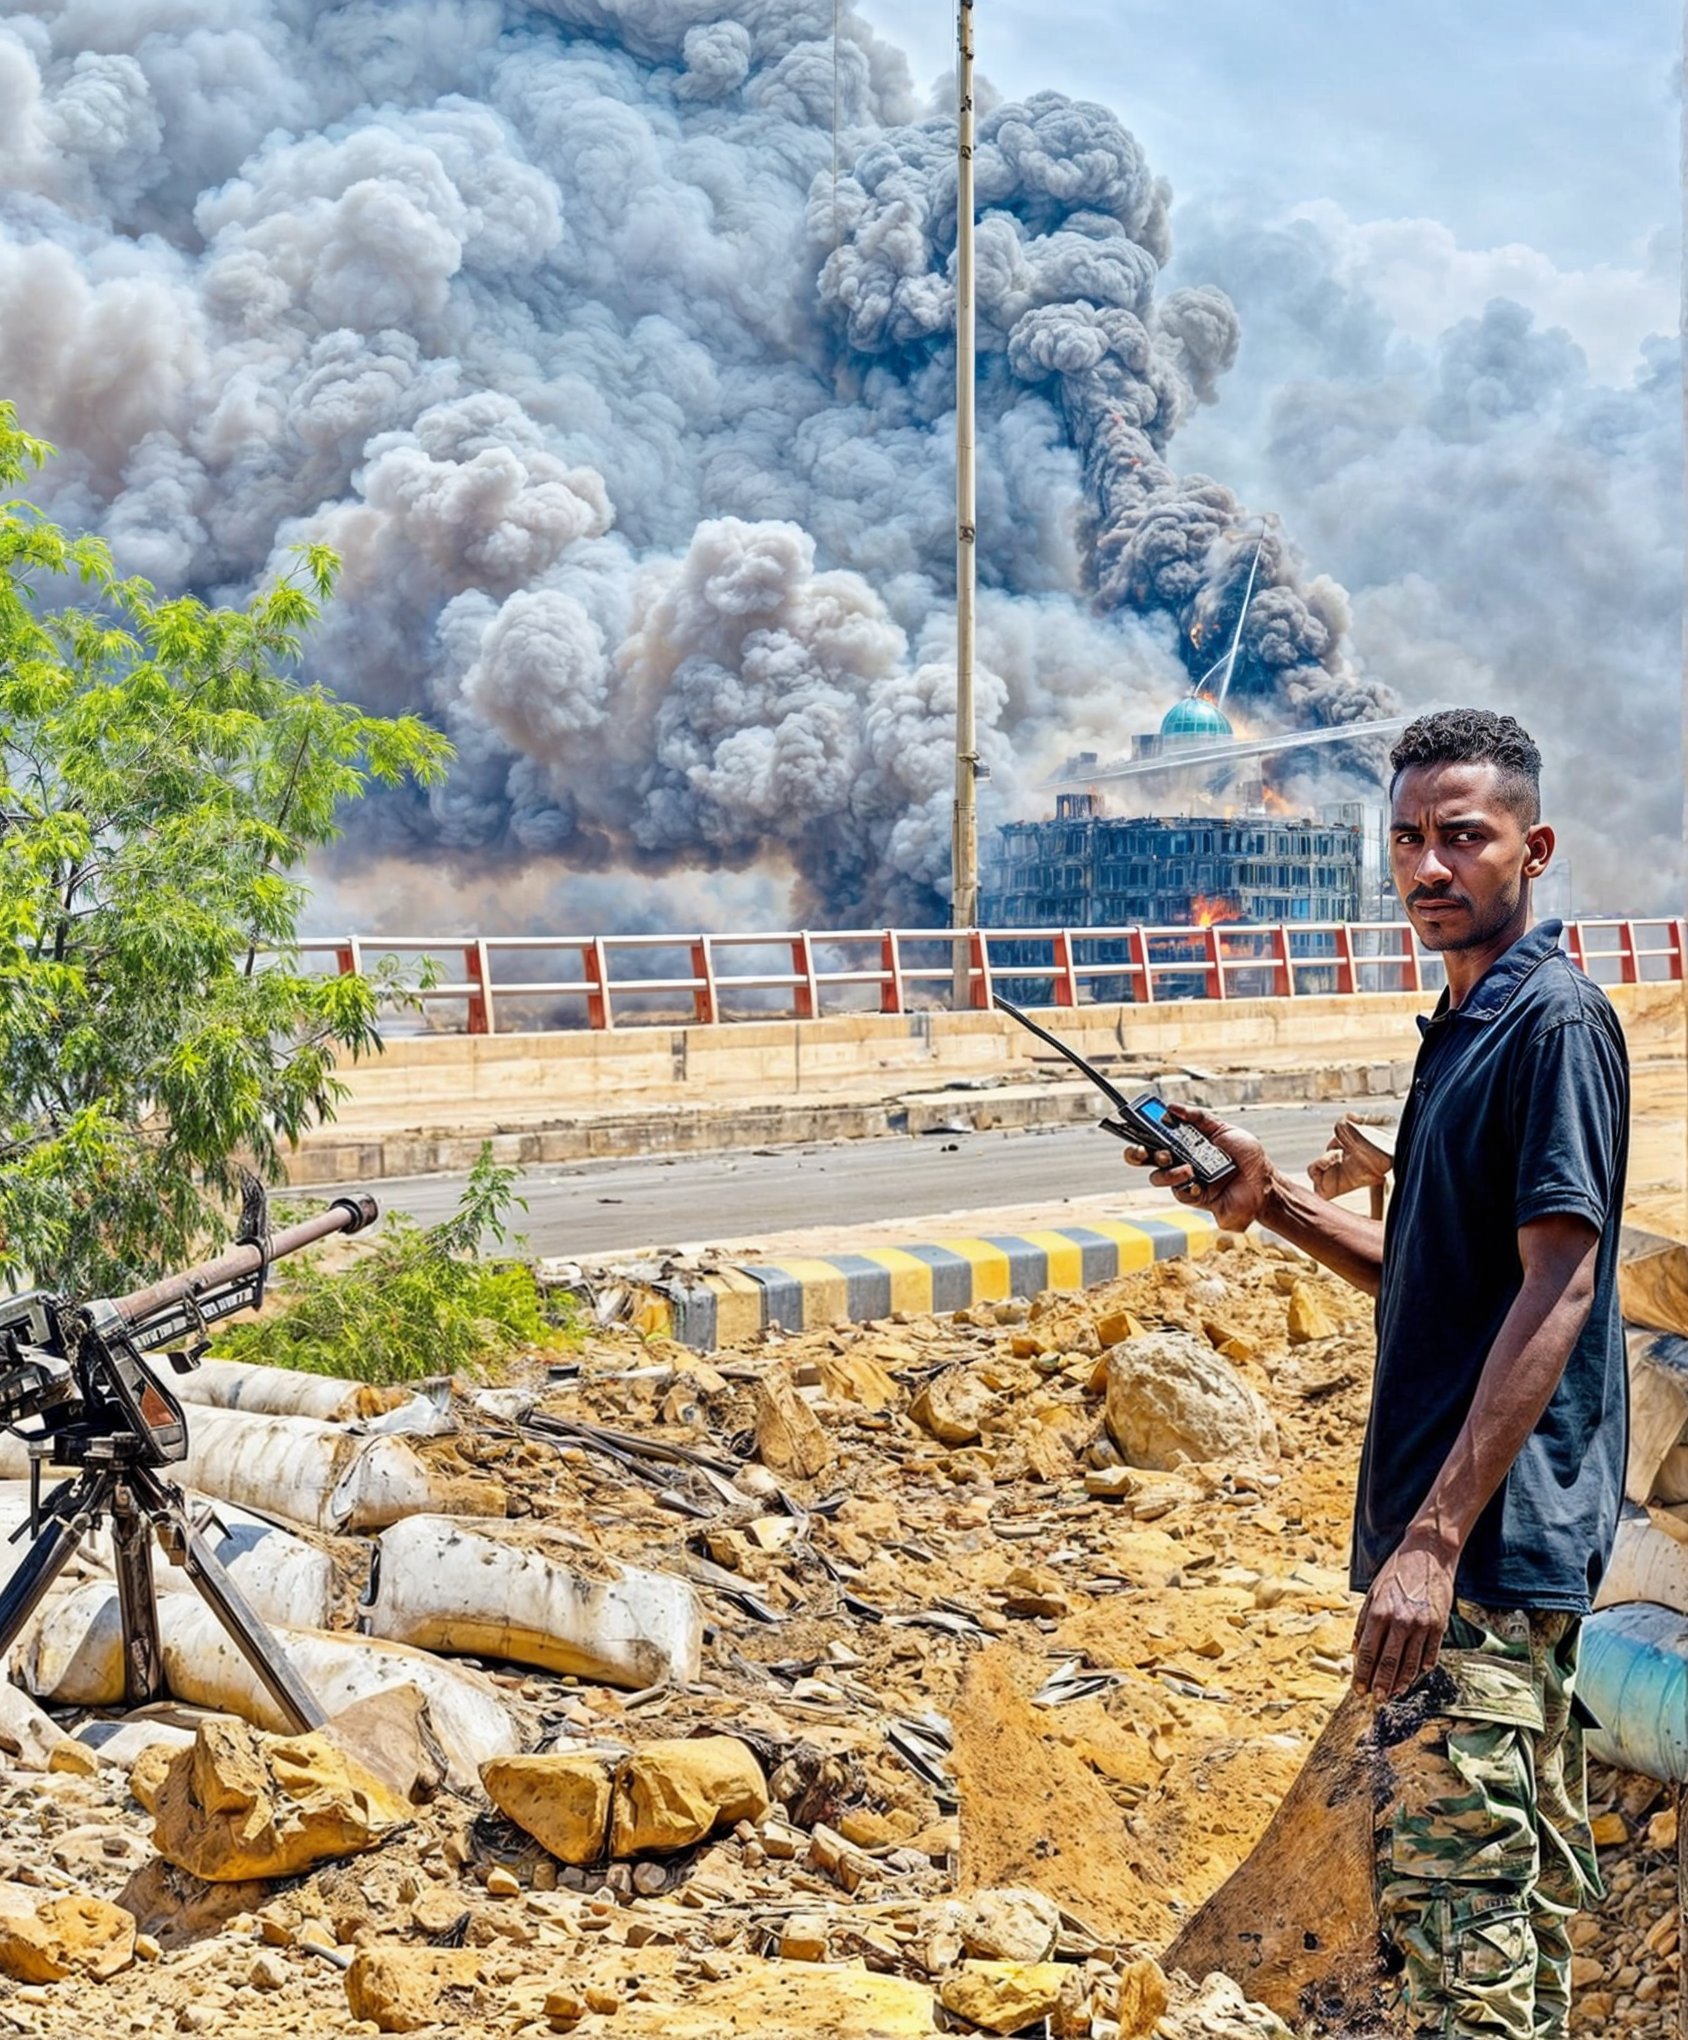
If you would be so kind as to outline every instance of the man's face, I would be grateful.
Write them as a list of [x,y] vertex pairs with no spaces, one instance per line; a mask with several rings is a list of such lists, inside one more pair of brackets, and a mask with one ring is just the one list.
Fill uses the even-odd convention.
[[1553,832],[1543,824],[1527,826],[1501,798],[1501,774],[1493,764],[1418,765],[1402,772],[1391,799],[1390,852],[1393,881],[1415,931],[1427,949],[1443,951],[1480,947],[1498,938],[1521,913],[1525,884],[1545,870],[1553,847]]

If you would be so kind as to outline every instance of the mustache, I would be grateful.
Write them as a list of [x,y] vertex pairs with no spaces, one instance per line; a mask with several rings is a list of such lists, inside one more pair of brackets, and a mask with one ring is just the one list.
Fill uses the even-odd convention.
[[1408,895],[1405,905],[1412,905],[1432,902],[1436,903],[1469,904],[1464,897],[1449,889],[1438,889],[1416,888]]

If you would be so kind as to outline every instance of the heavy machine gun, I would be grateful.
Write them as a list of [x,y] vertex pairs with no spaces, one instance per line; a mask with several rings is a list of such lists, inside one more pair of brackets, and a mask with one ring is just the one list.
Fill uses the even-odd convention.
[[[247,1193],[237,1244],[213,1260],[119,1298],[77,1303],[43,1291],[0,1300],[0,1425],[27,1440],[31,1463],[30,1549],[0,1595],[0,1661],[87,1533],[109,1518],[121,1615],[126,1702],[133,1707],[163,1698],[166,1686],[151,1556],[152,1536],[185,1572],[294,1730],[322,1726],[323,1711],[206,1541],[180,1490],[158,1471],[186,1457],[189,1435],[182,1403],[144,1356],[163,1352],[176,1373],[197,1367],[211,1324],[261,1303],[270,1263],[332,1234],[362,1231],[378,1216],[373,1197],[345,1197],[298,1225],[270,1234],[262,1191],[254,1183]],[[75,1470],[43,1500],[39,1478],[44,1463]]]

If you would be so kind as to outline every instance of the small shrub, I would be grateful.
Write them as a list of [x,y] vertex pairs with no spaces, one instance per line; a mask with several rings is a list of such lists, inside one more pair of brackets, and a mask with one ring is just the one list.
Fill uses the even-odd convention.
[[519,1260],[482,1255],[482,1247],[519,1245],[507,1224],[512,1207],[527,1208],[515,1191],[516,1170],[494,1165],[489,1144],[483,1147],[455,1214],[427,1229],[402,1214],[389,1214],[367,1251],[341,1270],[322,1270],[305,1261],[288,1265],[276,1288],[283,1306],[268,1317],[231,1328],[216,1338],[218,1356],[377,1383],[393,1383],[453,1372],[484,1374],[521,1348],[567,1345],[574,1335],[571,1325],[548,1314],[531,1269]]

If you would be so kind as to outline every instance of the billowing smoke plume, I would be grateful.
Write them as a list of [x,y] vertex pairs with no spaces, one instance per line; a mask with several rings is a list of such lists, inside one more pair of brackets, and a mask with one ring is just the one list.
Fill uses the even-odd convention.
[[[826,0],[501,0],[35,1],[0,21],[0,391],[66,452],[47,488],[55,512],[108,534],[124,567],[174,587],[238,598],[307,538],[341,551],[346,580],[313,654],[325,679],[377,707],[421,707],[456,739],[459,765],[430,804],[384,799],[358,818],[359,849],[473,868],[640,874],[701,870],[793,873],[796,911],[836,920],[935,913],[947,882],[953,679],[953,124],[921,118],[900,57]],[[1237,353],[1236,316],[1211,285],[1160,291],[1169,199],[1124,127],[1103,108],[1042,95],[980,121],[980,745],[1010,806],[1072,748],[1115,751],[1225,648],[1262,527],[1220,483],[1173,473],[1167,447]],[[1233,682],[1255,720],[1287,726],[1357,719],[1383,698],[1352,666],[1341,590],[1301,576],[1280,530],[1268,525]]]
[[[1193,433],[1203,457],[1244,474],[1349,589],[1356,640],[1409,703],[1466,702],[1518,714],[1541,739],[1547,814],[1559,826],[1560,855],[1546,896],[1553,911],[1678,913],[1681,909],[1682,412],[1676,333],[1643,339],[1650,318],[1674,322],[1677,260],[1666,244],[1655,270],[1577,275],[1538,259],[1545,318],[1570,317],[1604,357],[1597,375],[1579,342],[1531,309],[1490,293],[1481,252],[1464,257],[1477,271],[1466,300],[1471,309],[1403,332],[1383,303],[1415,297],[1434,304],[1450,270],[1447,235],[1435,222],[1389,223],[1382,273],[1369,273],[1355,255],[1360,235],[1328,207],[1268,230],[1203,209],[1181,216],[1180,265],[1219,280],[1236,300],[1245,324],[1253,371]],[[1487,257],[1511,287],[1516,250]],[[1614,333],[1610,306],[1640,300]]]

